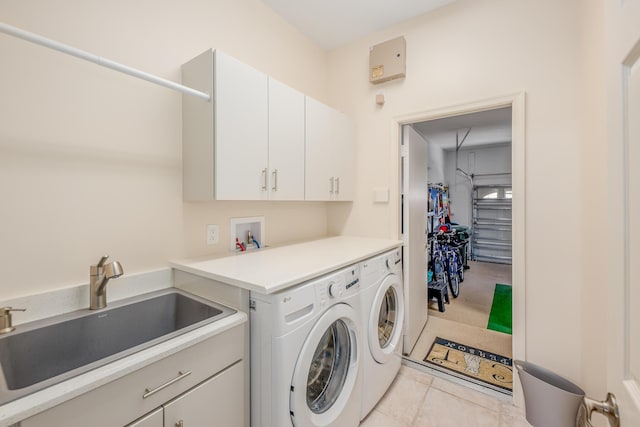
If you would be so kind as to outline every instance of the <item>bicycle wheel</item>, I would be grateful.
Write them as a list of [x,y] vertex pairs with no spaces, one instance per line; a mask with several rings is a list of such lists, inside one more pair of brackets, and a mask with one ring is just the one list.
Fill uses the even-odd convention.
[[459,294],[459,278],[458,274],[457,261],[454,255],[449,256],[447,261],[448,267],[449,284],[453,297],[457,298]]
[[456,256],[458,261],[457,264],[457,268],[459,280],[459,282],[463,282],[464,280],[464,263],[461,256],[460,257],[459,252],[460,251],[456,250]]

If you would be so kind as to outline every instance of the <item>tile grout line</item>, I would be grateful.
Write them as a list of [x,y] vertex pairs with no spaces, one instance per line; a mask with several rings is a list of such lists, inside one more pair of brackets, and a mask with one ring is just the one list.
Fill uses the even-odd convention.
[[[470,403],[476,406],[481,408],[498,414],[499,416],[502,412],[502,405],[500,405],[500,409],[497,411],[494,410],[478,403],[468,399],[462,396],[459,396],[448,391],[441,389],[437,387],[433,387],[437,390],[448,395],[458,399],[463,400],[468,403]],[[499,400],[490,396],[489,396],[484,395],[487,397],[495,400],[499,402],[501,402]]]
[[432,388],[433,384],[433,379],[428,386],[426,390],[419,406],[418,405],[418,410],[414,416],[409,426],[410,427],[421,427],[415,425],[423,407],[424,407],[427,397]]

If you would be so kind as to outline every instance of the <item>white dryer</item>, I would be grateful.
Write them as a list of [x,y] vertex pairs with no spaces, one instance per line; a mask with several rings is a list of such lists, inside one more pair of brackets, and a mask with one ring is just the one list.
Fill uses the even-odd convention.
[[360,283],[359,265],[355,265],[274,294],[267,295],[251,292],[251,427],[357,427],[360,420],[363,342],[361,338]]
[[363,358],[364,365],[363,398],[361,408],[361,420],[365,417],[374,407],[390,386],[399,371],[402,358],[402,329],[404,317],[404,304],[401,249],[394,250],[362,262],[361,267],[362,287],[361,296],[364,333],[367,343]]

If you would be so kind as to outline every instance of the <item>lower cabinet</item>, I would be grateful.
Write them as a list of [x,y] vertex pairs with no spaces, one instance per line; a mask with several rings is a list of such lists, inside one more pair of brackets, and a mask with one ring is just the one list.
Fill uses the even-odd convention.
[[164,423],[163,408],[161,407],[125,427],[163,427]]
[[241,362],[232,366],[172,400],[138,420],[125,427],[184,427],[221,426],[243,426],[243,394],[242,389],[243,377]]
[[20,422],[19,427],[51,427],[55,426],[76,427],[176,427],[201,427],[216,426],[243,427],[249,425],[245,407],[247,396],[245,386],[247,367],[244,359],[245,325],[241,324],[159,360],[106,384],[24,420]]

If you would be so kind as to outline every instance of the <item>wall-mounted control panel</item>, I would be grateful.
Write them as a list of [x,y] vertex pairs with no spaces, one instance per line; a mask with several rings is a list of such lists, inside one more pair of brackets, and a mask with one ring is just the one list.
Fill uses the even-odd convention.
[[406,42],[405,37],[401,36],[370,47],[369,58],[369,79],[372,84],[377,84],[398,78],[402,78],[406,76]]

